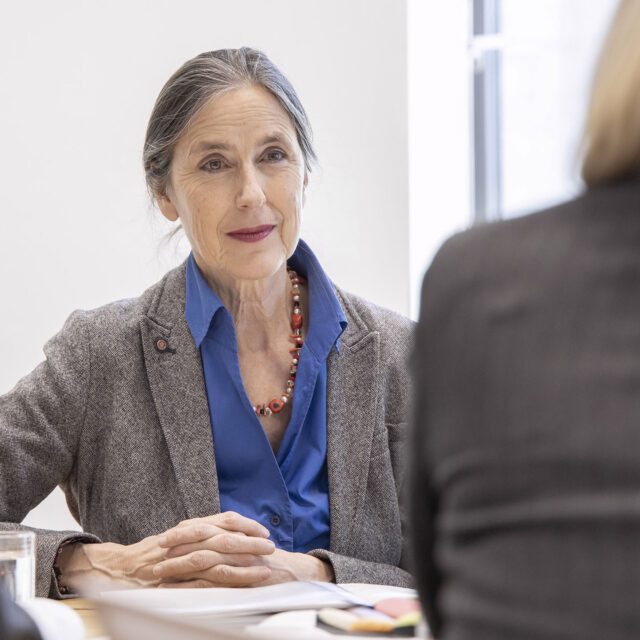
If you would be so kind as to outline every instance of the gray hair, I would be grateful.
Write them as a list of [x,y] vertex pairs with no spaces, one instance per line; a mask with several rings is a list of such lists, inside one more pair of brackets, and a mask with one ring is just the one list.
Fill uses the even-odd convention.
[[167,81],[156,100],[148,125],[144,144],[143,161],[147,186],[152,199],[164,194],[169,176],[173,152],[177,142],[197,112],[212,98],[230,90],[246,84],[262,86],[271,92],[291,118],[304,159],[306,170],[310,172],[317,159],[313,146],[311,126],[305,111],[291,83],[269,58],[261,51],[247,47],[236,49],[222,49],[201,54],[183,64]]

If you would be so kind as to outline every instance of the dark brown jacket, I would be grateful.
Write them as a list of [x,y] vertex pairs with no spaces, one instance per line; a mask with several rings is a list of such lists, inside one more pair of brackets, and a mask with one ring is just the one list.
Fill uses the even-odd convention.
[[414,364],[417,398],[412,446],[412,509],[416,575],[432,626],[441,638],[460,640],[510,639],[635,640],[640,637],[640,183],[631,182],[591,191],[573,201],[538,214],[473,229],[446,242],[425,277]]

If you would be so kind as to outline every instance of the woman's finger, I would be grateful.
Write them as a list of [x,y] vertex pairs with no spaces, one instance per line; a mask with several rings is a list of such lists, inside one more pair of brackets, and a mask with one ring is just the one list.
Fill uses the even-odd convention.
[[171,547],[166,554],[166,558],[174,558],[186,555],[202,549],[205,549],[223,554],[237,554],[270,555],[275,551],[275,546],[272,541],[262,538],[245,536],[241,536],[231,533],[225,532],[211,537],[206,540],[199,540],[194,543],[181,544]]
[[235,512],[229,511],[201,518],[185,520],[163,534],[160,538],[160,546],[165,546],[163,539],[169,532],[184,531],[189,530],[195,526],[214,526],[224,530],[238,534],[265,538],[269,537],[270,533],[268,529],[256,521],[245,517]]
[[157,578],[164,578],[183,577],[208,569],[221,561],[220,555],[216,552],[205,550],[199,550],[188,555],[165,560],[157,564],[153,568],[153,575]]
[[153,567],[153,576],[159,579],[178,578],[183,580],[222,564],[244,567],[264,564],[260,556],[245,554],[232,555],[219,553],[214,551],[200,549],[187,555],[167,559],[160,562]]
[[158,538],[158,545],[164,548],[173,547],[179,545],[190,544],[200,542],[222,533],[226,533],[226,530],[211,524],[200,522],[195,522],[189,525],[185,525],[181,524],[174,528],[168,530]]
[[222,513],[207,517],[203,519],[205,522],[213,524],[228,531],[239,532],[246,534],[248,536],[253,536],[267,538],[270,534],[269,530],[258,522],[252,519],[243,516],[233,511],[228,511]]
[[197,577],[176,582],[169,581],[158,584],[158,588],[209,588],[232,587],[248,587],[256,584],[265,582],[271,575],[271,571],[267,566],[247,567],[237,567],[226,565],[217,565],[214,569],[207,571],[206,575],[211,577],[206,578],[202,577]]
[[197,576],[192,576],[196,579],[204,579],[214,583],[221,587],[247,587],[264,581],[270,577],[271,573],[271,569],[266,566],[256,566],[242,567],[219,564]]

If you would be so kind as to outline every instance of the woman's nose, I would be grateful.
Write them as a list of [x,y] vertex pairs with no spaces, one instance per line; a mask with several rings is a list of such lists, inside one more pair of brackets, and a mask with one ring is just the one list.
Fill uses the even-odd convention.
[[237,197],[237,207],[240,209],[253,209],[261,207],[266,201],[265,195],[263,190],[257,179],[255,172],[249,171],[243,175]]

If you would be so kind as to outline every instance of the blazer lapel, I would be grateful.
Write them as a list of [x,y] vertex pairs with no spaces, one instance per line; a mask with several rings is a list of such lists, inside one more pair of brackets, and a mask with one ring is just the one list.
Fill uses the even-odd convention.
[[379,411],[379,334],[368,329],[343,297],[339,295],[349,323],[342,337],[340,354],[334,349],[329,356],[327,368],[327,458],[330,500],[331,534],[330,545],[332,551],[346,555],[354,554],[356,541],[353,535],[365,494],[368,475],[373,434]]
[[188,518],[202,517],[219,512],[220,504],[210,419],[200,355],[195,345],[184,316],[185,284],[184,265],[168,274],[165,285],[150,306],[147,316],[141,320],[140,325],[145,364],[152,394],[161,426],[166,440],[178,486]]

